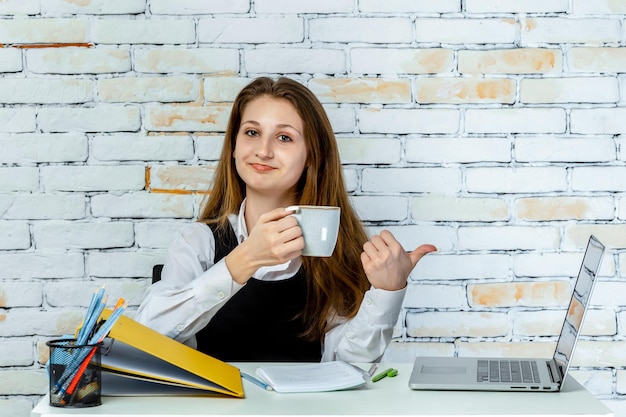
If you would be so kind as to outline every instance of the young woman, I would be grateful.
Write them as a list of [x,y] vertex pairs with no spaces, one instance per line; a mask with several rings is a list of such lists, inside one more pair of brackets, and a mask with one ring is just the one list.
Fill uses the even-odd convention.
[[[185,228],[169,250],[160,281],[150,287],[135,319],[166,335],[224,361],[323,361],[339,359],[354,362],[370,362],[380,358],[388,344],[401,307],[409,274],[421,257],[437,249],[431,245],[423,245],[408,253],[387,230],[369,239],[347,196],[337,144],[325,111],[312,92],[298,82],[285,78],[260,78],[253,81],[238,94],[234,103],[212,189],[198,221]],[[286,207],[293,205],[325,205],[341,207],[339,235],[333,255],[329,258],[300,256],[304,245],[301,229]]]

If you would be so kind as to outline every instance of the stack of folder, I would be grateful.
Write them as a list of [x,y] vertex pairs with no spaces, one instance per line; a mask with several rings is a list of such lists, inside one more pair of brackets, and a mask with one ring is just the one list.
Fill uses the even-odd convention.
[[[223,394],[240,398],[244,397],[241,374],[238,368],[203,353],[161,334],[125,316],[120,316],[111,328],[102,348],[101,362],[102,370],[102,395],[208,395]],[[112,310],[106,309],[102,311],[101,318],[107,320],[114,314]]]

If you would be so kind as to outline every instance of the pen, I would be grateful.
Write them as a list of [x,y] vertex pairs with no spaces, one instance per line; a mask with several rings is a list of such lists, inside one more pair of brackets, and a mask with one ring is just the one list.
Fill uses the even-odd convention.
[[342,362],[350,366],[356,370],[361,373],[365,381],[372,375],[370,374],[361,368],[348,362]]
[[267,391],[273,391],[273,389],[269,385],[250,375],[246,373],[242,372],[241,373],[241,377],[249,381],[263,389]]
[[371,377],[373,375],[377,368],[377,364],[373,362],[368,371],[368,375]]

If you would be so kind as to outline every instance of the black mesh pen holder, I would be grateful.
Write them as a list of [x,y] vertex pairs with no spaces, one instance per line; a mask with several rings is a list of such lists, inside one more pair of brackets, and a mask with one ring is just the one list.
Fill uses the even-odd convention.
[[50,350],[50,359],[48,363],[49,385],[50,405],[58,407],[73,407],[77,408],[97,406],[101,404],[101,349],[102,343],[77,345],[75,339],[59,339],[46,342]]

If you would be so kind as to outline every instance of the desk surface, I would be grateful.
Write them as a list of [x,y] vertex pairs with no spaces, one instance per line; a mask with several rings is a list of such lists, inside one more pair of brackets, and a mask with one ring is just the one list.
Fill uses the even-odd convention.
[[[265,391],[244,379],[245,399],[239,399],[222,396],[210,397],[103,397],[101,406],[79,409],[49,407],[46,395],[32,411],[32,417],[62,416],[97,416],[101,417],[164,416],[329,416],[337,415],[364,416],[402,416],[406,415],[429,416],[612,416],[612,412],[572,378],[568,378],[562,392],[525,392],[507,393],[503,392],[413,391],[407,387],[412,364],[382,364],[379,369],[393,366],[399,370],[398,376],[379,381],[354,390],[321,393],[285,394]],[[254,374],[258,364],[242,364],[236,364],[243,371]]]

